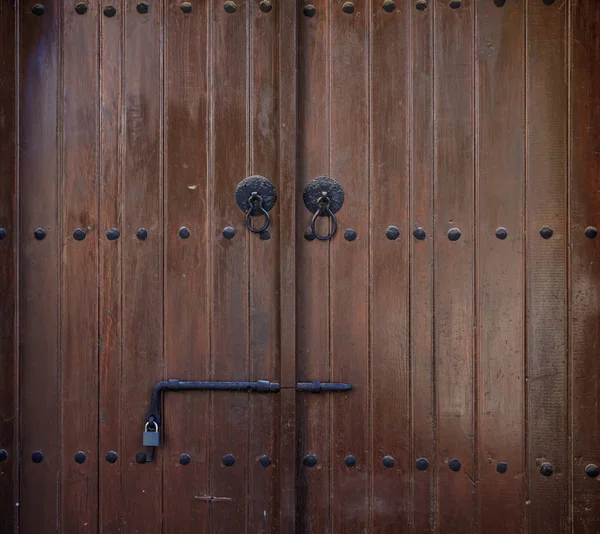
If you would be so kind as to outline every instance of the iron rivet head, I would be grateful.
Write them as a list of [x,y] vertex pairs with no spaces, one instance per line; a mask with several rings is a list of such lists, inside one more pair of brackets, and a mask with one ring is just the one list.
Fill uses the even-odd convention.
[[394,0],[384,0],[382,7],[383,7],[384,11],[388,12],[389,13],[393,12],[396,8],[396,4],[395,4]]
[[229,0],[224,3],[224,10],[228,13],[234,13],[237,11],[237,7],[236,3],[230,0]]
[[114,451],[110,451],[106,454],[105,459],[108,463],[113,464],[117,462],[118,458],[118,454]]
[[553,230],[551,227],[547,226],[543,226],[540,231],[540,235],[545,239],[549,239],[553,234]]
[[4,449],[0,449],[0,462],[6,461],[8,458],[8,454],[6,450]]
[[34,231],[34,235],[35,239],[40,241],[46,238],[46,231],[42,228],[38,228]]
[[84,240],[86,236],[86,232],[83,230],[79,228],[77,228],[73,233],[73,238],[78,241],[80,241]]
[[462,465],[460,461],[457,459],[455,458],[450,460],[448,465],[452,471],[456,472],[460,471]]
[[230,467],[234,465],[235,461],[235,457],[231,454],[227,454],[223,456],[222,461],[223,465],[227,467]]
[[223,230],[223,236],[227,239],[231,239],[236,235],[236,231],[233,227],[229,226]]
[[311,228],[309,228],[305,230],[304,235],[304,239],[306,239],[308,241],[313,241],[315,238],[315,236]]
[[585,469],[585,472],[588,477],[593,478],[597,478],[600,474],[600,469],[597,465],[593,464],[588,464]]
[[497,238],[503,240],[507,238],[508,234],[507,229],[503,227],[498,227],[496,230],[495,234]]
[[183,238],[181,239],[186,239],[190,237],[191,234],[188,228],[186,227],[181,227],[179,230],[179,237]]
[[148,231],[144,228],[140,228],[136,233],[136,235],[138,239],[143,241],[147,239],[148,235]]
[[415,8],[422,11],[425,10],[427,7],[427,0],[417,0]]
[[140,451],[141,452],[137,452],[135,458],[136,463],[141,464],[145,464],[146,462],[146,455],[144,452]]
[[187,465],[191,462],[191,458],[189,454],[184,453],[180,455],[179,459],[179,463],[182,465]]
[[149,7],[147,3],[143,2],[137,4],[136,8],[139,14],[144,14],[148,13],[149,9]]
[[429,465],[429,463],[427,459],[423,457],[421,457],[416,460],[416,469],[420,471],[424,471],[428,469]]
[[418,240],[425,240],[426,236],[426,234],[425,230],[421,227],[416,227],[413,232],[413,236]]
[[387,468],[392,468],[395,464],[394,458],[390,456],[385,456],[382,461],[383,465]]
[[502,474],[506,473],[508,468],[508,464],[505,462],[502,461],[497,463],[496,469],[498,473]]
[[32,8],[32,10],[31,10],[34,15],[40,16],[44,14],[45,9],[44,5],[40,4],[35,4]]
[[271,11],[273,6],[272,7],[272,3],[268,0],[262,0],[259,6],[261,11],[265,13],[267,13]]
[[399,229],[395,226],[389,226],[386,231],[386,237],[390,240],[395,240],[399,238],[400,234],[400,233]]
[[84,452],[82,451],[77,451],[79,452],[75,453],[74,458],[75,462],[79,464],[83,464],[86,460],[86,456]]
[[259,236],[260,240],[269,240],[271,237],[271,235],[269,231],[267,230],[262,231],[264,232],[260,232]]
[[314,5],[310,4],[309,4],[305,6],[303,10],[303,14],[308,17],[313,17],[316,13],[316,9]]
[[303,459],[303,465],[311,468],[315,466],[317,463],[317,457],[313,454],[307,454]]
[[6,239],[8,234],[7,233],[6,229],[2,228],[0,228],[0,240],[2,240]]
[[32,461],[35,463],[40,463],[43,461],[44,457],[43,453],[42,452],[38,450],[39,451],[34,451],[32,455]]
[[552,475],[553,473],[553,468],[552,464],[548,462],[545,462],[541,464],[540,471],[541,474],[548,477]]
[[452,9],[456,9],[460,7],[461,5],[461,1],[459,0],[451,0],[449,5]]
[[348,14],[352,14],[355,10],[355,6],[353,2],[345,2],[342,7],[343,12]]
[[448,232],[447,236],[450,241],[457,241],[461,236],[461,231],[457,228],[451,228]]
[[347,229],[344,233],[344,238],[348,241],[353,241],[357,238],[357,234],[355,230],[351,229]]
[[111,240],[116,240],[120,237],[120,233],[118,229],[114,228],[107,230],[106,235],[107,239],[113,241]]
[[597,228],[596,228],[592,226],[588,226],[585,230],[585,236],[590,239],[594,239],[597,236],[598,232]]
[[272,462],[271,461],[270,457],[266,455],[262,455],[258,460],[259,465],[260,465],[265,468],[271,465]]
[[189,2],[183,2],[180,7],[181,11],[184,13],[188,14],[192,12],[192,4]]
[[554,0],[543,0],[543,3],[546,5],[552,5],[554,2]]
[[108,17],[110,18],[115,16],[116,14],[116,9],[113,5],[109,5],[105,7],[103,11],[104,16]]
[[87,4],[82,2],[81,2],[77,4],[75,8],[76,13],[82,15],[86,13],[88,8]]
[[498,7],[503,7],[505,4],[506,0],[494,0],[494,4]]
[[356,459],[353,455],[347,455],[344,460],[344,464],[348,467],[353,467],[357,464]]

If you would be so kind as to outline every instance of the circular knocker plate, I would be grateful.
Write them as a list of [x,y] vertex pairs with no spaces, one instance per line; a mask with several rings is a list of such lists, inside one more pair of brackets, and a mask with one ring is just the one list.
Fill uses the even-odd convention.
[[[319,201],[322,197],[324,192],[329,199],[329,210],[333,213],[339,212],[344,202],[344,192],[340,183],[329,177],[323,176],[311,180],[306,187],[303,194],[303,199],[306,207],[310,212],[315,213],[320,210],[320,205]],[[326,214],[321,212],[320,217]]]
[[[248,202],[253,193],[258,194],[262,199],[262,208],[268,212],[274,207],[277,199],[276,190],[273,184],[267,178],[258,175],[251,176],[241,181],[238,185],[235,194],[235,199],[238,206],[244,213],[248,212],[249,206]],[[255,203],[250,215],[253,216],[259,216],[262,212]]]

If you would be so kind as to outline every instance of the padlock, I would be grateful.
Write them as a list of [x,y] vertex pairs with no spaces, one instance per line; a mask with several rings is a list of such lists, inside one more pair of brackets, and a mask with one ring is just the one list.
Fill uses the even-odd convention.
[[[143,436],[143,446],[152,447],[159,447],[159,433],[158,424],[154,422],[153,423],[147,422],[144,429]],[[155,430],[148,430],[149,424],[152,424]]]

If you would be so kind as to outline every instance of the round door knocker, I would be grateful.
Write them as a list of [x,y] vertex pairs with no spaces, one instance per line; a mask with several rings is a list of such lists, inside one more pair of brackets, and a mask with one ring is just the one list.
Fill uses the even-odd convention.
[[[335,234],[337,230],[337,220],[334,214],[342,208],[344,200],[344,192],[340,183],[329,177],[324,176],[313,179],[307,186],[304,191],[303,198],[305,205],[310,212],[314,213],[312,219],[310,228],[314,236],[321,241],[325,241],[331,239]],[[331,219],[331,231],[326,235],[320,235],[316,229],[316,223],[319,217],[324,217],[325,215]]]
[[[266,231],[270,227],[271,219],[269,212],[275,204],[277,199],[276,191],[274,186],[266,177],[258,176],[251,176],[243,180],[238,184],[235,195],[235,199],[237,204],[246,215],[246,226],[251,232],[260,234]],[[252,217],[255,217],[264,215],[266,219],[264,225],[259,228],[254,227],[252,223]]]

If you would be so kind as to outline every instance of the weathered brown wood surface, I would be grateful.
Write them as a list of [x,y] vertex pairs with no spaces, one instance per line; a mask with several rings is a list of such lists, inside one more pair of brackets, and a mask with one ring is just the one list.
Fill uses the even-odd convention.
[[[0,532],[44,533],[209,532],[382,532],[588,533],[600,530],[599,292],[600,130],[600,6],[587,0],[193,0],[42,1],[38,3],[0,1],[0,311]],[[164,393],[161,445],[147,464],[141,435],[153,385],[162,379],[240,381],[266,379],[282,385],[279,394],[184,391]],[[311,216],[301,197],[307,182],[323,174],[339,181],[346,192],[337,233],[330,241],[307,240]],[[254,173],[268,177],[279,193],[268,234],[251,234],[233,196],[239,182]],[[351,382],[350,393],[295,392],[296,381]]]

